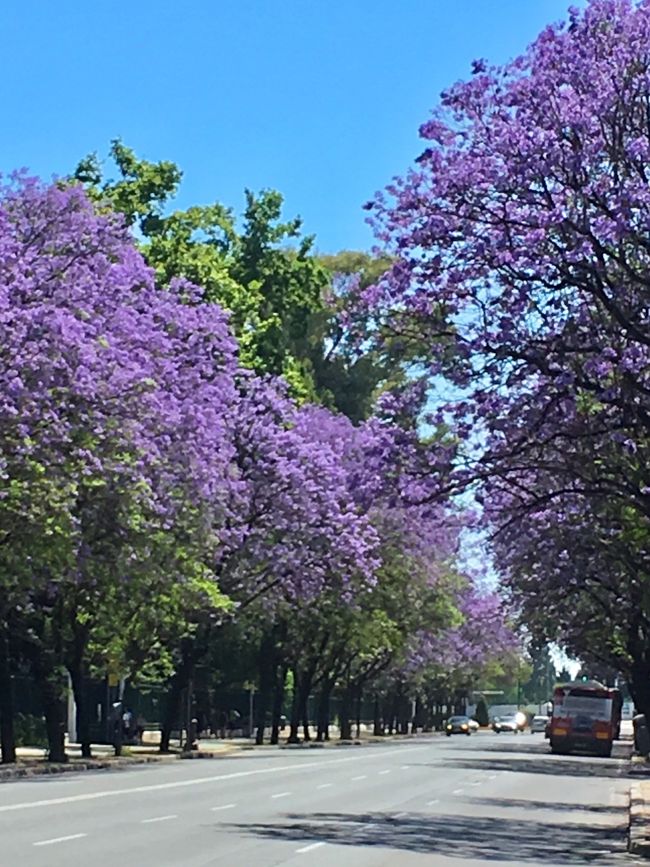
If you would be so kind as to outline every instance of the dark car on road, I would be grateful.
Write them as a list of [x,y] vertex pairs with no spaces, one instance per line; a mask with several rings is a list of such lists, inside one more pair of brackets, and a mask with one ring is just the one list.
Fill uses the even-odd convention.
[[461,734],[470,735],[472,730],[470,719],[466,716],[453,716],[448,719],[445,727],[446,735],[450,736],[453,734]]

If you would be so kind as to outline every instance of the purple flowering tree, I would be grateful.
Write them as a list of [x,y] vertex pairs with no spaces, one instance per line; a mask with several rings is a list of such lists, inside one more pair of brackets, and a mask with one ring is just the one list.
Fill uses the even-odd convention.
[[[650,198],[647,176],[650,153],[648,126],[650,6],[625,0],[592,0],[584,10],[571,10],[568,23],[547,27],[525,53],[502,68],[477,60],[471,78],[450,88],[420,132],[427,143],[414,168],[368,206],[379,237],[395,260],[388,276],[366,292],[365,301],[379,328],[387,321],[429,339],[431,369],[456,385],[457,399],[440,407],[438,418],[449,422],[465,444],[454,475],[457,488],[480,487],[487,523],[505,540],[522,539],[508,563],[506,579],[530,600],[534,583],[538,606],[557,612],[568,602],[543,550],[569,553],[564,578],[579,596],[581,611],[591,610],[594,575],[605,576],[613,560],[600,542],[588,567],[579,554],[581,534],[609,540],[622,525],[635,562],[643,561],[649,511],[648,441],[649,301],[648,289]],[[628,607],[612,604],[600,631],[569,629],[553,636],[580,652],[608,646],[605,630],[622,632],[612,664],[628,654],[628,668],[647,681],[646,650],[627,644],[634,626]],[[627,596],[628,580],[612,589],[633,602],[634,611],[646,620],[645,594]],[[526,545],[524,535],[533,525],[538,545]],[[632,575],[619,558],[613,575]]]
[[[0,197],[0,309],[2,402],[0,413],[3,490],[0,501],[3,567],[2,622],[5,673],[12,625],[19,621],[20,649],[42,687],[52,759],[64,760],[61,718],[62,662],[71,670],[85,751],[89,750],[83,686],[94,636],[98,664],[107,657],[138,643],[138,631],[130,623],[148,599],[149,628],[163,617],[150,599],[165,600],[173,586],[186,586],[190,595],[221,604],[208,551],[216,549],[232,482],[229,470],[233,453],[224,424],[236,399],[234,342],[219,308],[194,303],[190,288],[179,284],[163,294],[155,289],[152,276],[116,217],[97,215],[81,191],[20,179],[4,188]],[[139,633],[141,656],[156,643],[148,629]],[[2,756],[11,759],[10,741]],[[10,707],[2,716],[8,725]]]

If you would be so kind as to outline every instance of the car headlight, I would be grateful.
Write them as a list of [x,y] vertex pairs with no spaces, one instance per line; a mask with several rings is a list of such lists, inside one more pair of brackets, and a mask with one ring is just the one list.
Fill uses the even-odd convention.
[[466,730],[468,729],[468,725],[466,724],[462,724],[461,728],[464,730]]
[[450,724],[447,725],[447,730],[451,730],[452,729],[452,725]]

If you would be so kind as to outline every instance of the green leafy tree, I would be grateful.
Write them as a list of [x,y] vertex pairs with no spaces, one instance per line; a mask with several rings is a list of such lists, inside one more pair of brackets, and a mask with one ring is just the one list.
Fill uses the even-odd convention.
[[163,286],[181,277],[203,288],[207,300],[220,303],[230,314],[232,328],[238,339],[242,363],[263,374],[284,375],[296,397],[307,399],[316,396],[311,361],[307,350],[312,340],[312,318],[324,310],[325,291],[329,279],[327,271],[313,254],[313,239],[303,234],[301,219],[282,220],[283,197],[277,192],[265,189],[258,196],[247,190],[241,229],[232,211],[218,203],[167,213],[183,175],[173,163],[164,160],[155,163],[137,158],[134,151],[119,141],[112,142],[110,154],[118,173],[117,179],[106,179],[97,155],[87,156],[77,167],[72,178],[85,186],[101,208],[103,204],[123,213],[128,224],[133,227],[143,253]]

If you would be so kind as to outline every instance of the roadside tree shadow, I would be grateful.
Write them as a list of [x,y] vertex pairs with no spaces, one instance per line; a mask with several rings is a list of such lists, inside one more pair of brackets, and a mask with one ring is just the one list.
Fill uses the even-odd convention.
[[[549,754],[550,750],[548,745],[548,741],[528,743],[529,742],[522,742],[523,738],[509,738],[506,740],[496,739],[484,740],[480,745],[476,745],[475,750],[478,753],[490,752],[515,753],[530,755]],[[454,751],[463,752],[466,756],[468,751],[450,744],[450,751]]]
[[621,814],[621,818],[628,813],[628,805],[603,805],[550,801],[545,801],[529,799],[521,799],[498,797],[465,797],[467,803],[498,808],[504,808],[557,811],[565,813],[570,811],[595,814],[612,815]]
[[358,847],[373,847],[478,861],[511,861],[515,864],[538,863],[569,865],[596,864],[603,867],[628,863],[625,848],[625,830],[621,827],[597,826],[596,830],[592,824],[552,823],[492,817],[461,817],[453,815],[426,816],[415,814],[395,819],[384,813],[355,814],[345,813],[290,814],[285,821],[271,824],[233,824],[229,826],[236,833],[248,833],[261,838],[301,844],[316,842]]
[[502,758],[475,758],[441,759],[440,761],[417,763],[421,767],[429,767],[441,770],[450,768],[491,772],[505,772],[535,775],[545,775],[561,777],[590,777],[604,779],[625,779],[635,775],[617,761],[598,758],[591,760],[585,757],[580,760],[551,755],[544,757],[518,758],[506,756]]
[[[495,738],[486,739],[473,750],[478,754],[483,753],[516,753],[521,755],[542,756],[552,757],[548,740],[538,740],[526,741],[523,736],[516,738],[500,740],[496,735]],[[613,745],[612,759],[624,760],[630,757],[633,744],[624,742],[618,742]],[[598,756],[585,752],[576,751],[575,756],[595,761],[600,763],[608,760]],[[468,754],[468,750],[450,745],[449,752],[463,752],[464,756]],[[553,756],[555,760],[561,761],[563,757]]]

